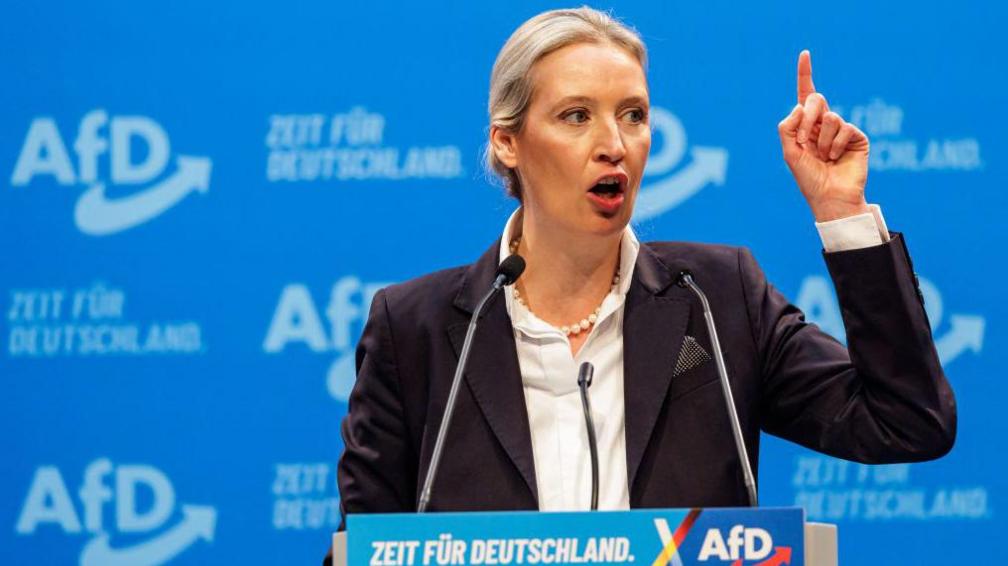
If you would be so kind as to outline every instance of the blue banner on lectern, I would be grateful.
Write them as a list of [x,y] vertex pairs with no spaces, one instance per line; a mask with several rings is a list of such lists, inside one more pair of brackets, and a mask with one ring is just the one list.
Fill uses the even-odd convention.
[[[512,31],[530,16],[559,5],[535,0],[496,3],[422,2],[73,2],[6,2],[0,18],[0,304],[0,562],[15,564],[309,564],[321,561],[340,516],[334,470],[343,446],[338,429],[355,377],[353,352],[375,292],[390,283],[475,260],[499,235],[515,204],[488,178],[479,160],[487,135],[487,89],[494,56]],[[871,467],[826,457],[767,436],[760,445],[760,500],[768,505],[801,506],[810,519],[838,523],[844,564],[941,564],[952,548],[959,563],[989,562],[986,546],[962,542],[1000,539],[1008,484],[1003,457],[1006,331],[1004,215],[1008,205],[1004,126],[1007,120],[1003,3],[984,1],[941,2],[747,3],[624,1],[599,4],[638,29],[649,48],[653,144],[633,226],[642,240],[692,240],[749,246],[771,281],[825,330],[843,340],[844,328],[810,214],[782,160],[776,125],[796,103],[795,66],[800,49],[812,50],[815,83],[836,111],[868,133],[872,146],[867,199],[881,205],[888,226],[906,234],[942,361],[956,394],[959,410],[958,442],[949,457],[933,463]]]
[[356,565],[387,566],[514,564],[649,564],[656,566],[685,566],[709,564],[757,564],[761,566],[804,566],[804,512],[800,509],[677,509],[566,513],[545,512],[398,514],[357,515],[348,517],[347,536],[347,563]]

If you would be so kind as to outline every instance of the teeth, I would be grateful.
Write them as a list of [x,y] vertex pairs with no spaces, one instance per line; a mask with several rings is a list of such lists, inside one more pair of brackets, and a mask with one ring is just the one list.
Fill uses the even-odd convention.
[[600,180],[598,184],[618,184],[619,182],[618,178],[612,177],[608,177],[610,178],[604,178]]

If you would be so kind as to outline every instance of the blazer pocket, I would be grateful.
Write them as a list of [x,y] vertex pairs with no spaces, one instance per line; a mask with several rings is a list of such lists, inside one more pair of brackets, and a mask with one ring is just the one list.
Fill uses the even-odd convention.
[[713,381],[717,381],[718,377],[713,359],[694,337],[687,335],[684,339],[675,365],[673,369],[673,376],[668,397],[673,400]]
[[693,336],[685,335],[683,339],[683,343],[680,349],[673,375],[676,377],[690,370],[710,362],[712,358]]

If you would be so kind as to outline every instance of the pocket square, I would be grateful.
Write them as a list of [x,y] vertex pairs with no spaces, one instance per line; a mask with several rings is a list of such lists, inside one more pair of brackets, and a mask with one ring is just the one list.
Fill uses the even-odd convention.
[[707,352],[693,336],[685,335],[674,370],[673,377],[678,376],[711,360],[711,356]]

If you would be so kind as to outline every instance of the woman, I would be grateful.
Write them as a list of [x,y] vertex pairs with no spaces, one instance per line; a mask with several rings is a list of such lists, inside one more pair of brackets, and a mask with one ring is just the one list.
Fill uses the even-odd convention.
[[338,474],[344,513],[415,511],[466,326],[477,300],[490,287],[498,262],[514,251],[528,264],[518,283],[489,304],[477,333],[431,501],[431,510],[588,509],[590,469],[576,376],[579,363],[590,360],[596,367],[592,398],[600,451],[600,509],[745,505],[747,498],[699,304],[674,279],[685,268],[710,295],[752,464],[756,467],[760,429],[835,456],[865,462],[915,461],[938,457],[952,448],[956,423],[954,399],[940,367],[902,237],[887,233],[880,214],[864,201],[869,140],[829,109],[824,97],[814,91],[808,52],[798,58],[798,106],[778,125],[784,156],[817,221],[846,322],[850,351],[812,325],[769,284],[746,249],[694,244],[639,244],[629,225],[651,143],[645,49],[636,33],[597,11],[585,8],[542,13],[523,24],[500,51],[491,77],[488,161],[520,204],[501,237],[476,263],[389,287],[376,295],[357,353],[358,378],[342,428],[346,446]]

